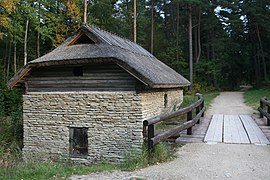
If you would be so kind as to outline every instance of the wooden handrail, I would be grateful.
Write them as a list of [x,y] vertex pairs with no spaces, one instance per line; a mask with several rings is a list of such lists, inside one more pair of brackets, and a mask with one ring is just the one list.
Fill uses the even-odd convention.
[[150,139],[151,142],[149,143],[153,146],[164,140],[165,140],[174,135],[195,125],[200,118],[202,114],[206,109],[205,106],[193,119],[182,124],[171,129],[159,134],[156,136]]
[[[204,116],[204,113],[206,109],[206,107],[204,107],[204,98],[201,96],[199,96],[199,100],[189,106],[167,114],[162,114],[148,119],[143,122],[144,128],[145,131],[147,126],[148,128],[148,138],[147,136],[148,142],[148,149],[153,149],[154,145],[158,144],[158,143],[167,139],[181,132],[182,131],[187,129],[187,134],[190,135],[192,134],[192,128],[195,124],[200,122],[200,118]],[[155,136],[154,129],[154,125],[159,122],[176,117],[177,117],[184,114],[187,114],[187,122],[186,122],[171,129],[161,133]],[[192,112],[196,107],[196,115],[193,119],[192,117]]]
[[270,106],[270,101],[268,101],[267,97],[263,97],[259,100],[264,104]]
[[[263,118],[265,116],[267,119],[267,126],[270,126],[270,101],[267,101],[269,100],[265,97],[261,97],[263,98],[260,98],[260,107],[258,107],[258,111],[260,112],[260,118]],[[267,107],[267,110],[263,108]]]
[[182,115],[188,112],[201,105],[201,104],[204,100],[205,99],[201,98],[199,100],[189,106],[173,112],[166,114],[162,114],[151,118],[147,120],[144,120],[143,123],[145,126],[149,126],[150,125],[155,124],[161,121],[172,118]]
[[264,108],[263,110],[260,106],[258,109],[259,112],[263,114],[263,116],[264,116],[268,119],[270,119],[270,114],[265,111],[264,112]]

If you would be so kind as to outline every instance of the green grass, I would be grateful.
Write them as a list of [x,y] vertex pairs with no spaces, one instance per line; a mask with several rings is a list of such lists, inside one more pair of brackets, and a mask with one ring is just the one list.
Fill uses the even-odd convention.
[[7,168],[0,168],[0,179],[11,180],[29,180],[27,179],[36,180],[43,180],[66,179],[73,175],[78,175],[87,174],[95,172],[108,171],[118,170],[127,171],[133,171],[137,169],[147,167],[147,166],[172,160],[175,158],[175,151],[176,147],[182,146],[184,144],[173,146],[167,143],[161,143],[156,145],[152,153],[149,153],[146,148],[144,148],[142,154],[138,157],[131,159],[129,158],[128,154],[125,162],[120,164],[114,164],[104,163],[92,165],[77,165],[70,162],[54,162],[32,163],[26,163],[17,161],[17,165]]
[[266,96],[269,100],[270,98],[270,88],[264,88],[262,89],[251,89],[245,92],[244,95],[245,103],[251,107],[255,109],[257,109],[259,106],[259,102],[260,98]]
[[[213,99],[219,95],[221,93],[217,92],[208,92],[206,93],[202,93],[205,101],[205,106],[209,106]],[[185,95],[183,100],[183,104],[182,102],[180,109],[181,108],[188,106],[193,103],[197,101],[198,99],[198,97],[194,95]]]
[[216,97],[221,93],[217,92],[210,92],[212,93],[207,93],[203,95],[203,96],[205,100],[205,106],[209,107],[209,106],[215,97]]
[[151,153],[148,151],[146,145],[143,149],[143,153],[138,157],[133,159],[129,159],[129,157],[126,158],[127,160],[119,166],[120,170],[125,171],[135,171],[133,170],[144,168],[148,166],[173,160],[176,156],[175,155],[176,149],[177,149],[185,144],[170,144],[166,142],[163,142],[156,145]]
[[62,163],[44,162],[45,163],[33,164],[21,164],[11,168],[5,169],[1,169],[0,172],[0,179],[11,180],[18,180],[25,179],[25,180],[29,179],[33,180],[58,179],[65,179],[71,176],[71,175],[78,174],[78,175],[101,171],[111,171],[119,168],[119,165],[109,164],[100,164],[88,166],[66,164]]

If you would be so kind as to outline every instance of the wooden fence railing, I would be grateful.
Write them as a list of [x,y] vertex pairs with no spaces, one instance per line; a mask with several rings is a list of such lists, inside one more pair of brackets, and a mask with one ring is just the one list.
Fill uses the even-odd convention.
[[[260,118],[263,118],[265,116],[267,119],[267,126],[270,126],[270,101],[267,101],[269,100],[265,97],[262,97],[260,100],[260,107],[258,107],[258,111],[260,112]],[[267,110],[266,108],[267,106]]]
[[[206,107],[204,107],[204,98],[200,96],[197,102],[194,103],[189,106],[167,114],[162,114],[143,121],[144,130],[145,132],[147,131],[148,132],[144,134],[148,137],[147,138],[148,149],[153,149],[155,145],[162,141],[163,141],[181,132],[182,131],[187,129],[187,134],[190,135],[192,134],[192,128],[196,123],[200,123],[200,118],[204,116],[204,112],[206,109]],[[187,122],[184,123],[157,135],[155,135],[155,124],[162,121],[177,117],[184,114],[187,114]],[[196,114],[193,118],[192,113],[192,112],[196,107]]]

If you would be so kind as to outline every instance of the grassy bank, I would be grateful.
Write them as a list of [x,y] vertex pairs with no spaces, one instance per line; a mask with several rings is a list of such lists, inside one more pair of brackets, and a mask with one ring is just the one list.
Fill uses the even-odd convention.
[[[219,95],[221,93],[214,91],[216,92],[212,92],[202,93],[202,94],[205,100],[205,106],[209,106],[213,99]],[[185,95],[181,107],[185,107],[197,101],[198,99],[198,97],[194,94],[190,95]]]
[[270,88],[264,88],[260,89],[251,89],[245,92],[244,95],[245,103],[253,108],[253,109],[257,109],[259,106],[259,102],[260,98],[265,96],[269,98],[267,99],[270,99]]
[[68,164],[66,163],[61,163],[45,162],[43,163],[34,164],[30,163],[26,164],[22,163],[16,166],[9,168],[0,170],[0,179],[11,180],[20,180],[25,179],[25,180],[29,179],[33,180],[58,179],[65,179],[71,176],[71,175],[78,174],[78,175],[101,171],[109,171],[117,169],[120,167],[112,164],[101,164],[89,166],[75,165]]
[[66,179],[73,175],[78,175],[87,174],[95,172],[108,171],[118,170],[125,171],[131,171],[151,165],[168,161],[174,159],[175,150],[182,144],[175,146],[166,143],[161,143],[156,146],[153,153],[149,154],[145,148],[141,155],[135,159],[130,159],[127,155],[126,162],[119,164],[112,164],[104,163],[92,165],[84,166],[86,165],[77,165],[70,162],[54,162],[32,163],[25,163],[20,160],[22,159],[17,159],[17,164],[10,167],[5,167],[0,168],[0,179],[11,180],[16,180],[29,179],[34,180],[53,179]]

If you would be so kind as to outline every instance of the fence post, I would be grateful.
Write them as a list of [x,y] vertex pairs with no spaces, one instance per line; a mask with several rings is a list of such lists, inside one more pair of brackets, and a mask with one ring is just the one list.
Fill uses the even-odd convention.
[[[191,111],[187,113],[187,121],[193,120],[192,119],[192,109]],[[192,135],[192,127],[191,127],[187,129],[187,135]]]
[[[264,105],[261,99],[260,100],[260,108],[263,109],[264,107]],[[260,111],[260,118],[263,118],[263,115]]]
[[152,138],[154,137],[154,124],[152,124],[148,126],[148,148],[149,150],[153,149],[153,145],[151,139]]
[[[204,98],[201,105],[201,111],[204,107]],[[204,112],[203,112],[201,117],[204,117]]]
[[147,131],[146,127],[148,126],[143,125],[143,129],[142,133],[143,135],[144,143],[147,143],[148,138],[147,140],[148,137],[147,136]]
[[[196,108],[196,116],[200,111],[201,110],[204,108],[204,98],[202,102],[200,106],[199,104],[199,111],[198,113]],[[199,93],[196,93],[196,96],[198,96],[198,100],[202,99],[203,97],[203,95]],[[204,111],[201,116],[202,117],[204,117]],[[201,120],[199,120],[198,123],[201,123],[199,121]]]
[[[267,105],[267,113],[270,114],[270,105]],[[270,126],[270,119],[268,117],[267,120],[267,126]]]
[[[197,107],[196,108],[196,116],[200,111],[200,106],[199,106]],[[200,118],[197,122],[197,124],[200,124]]]

